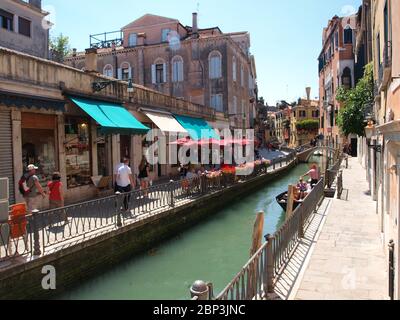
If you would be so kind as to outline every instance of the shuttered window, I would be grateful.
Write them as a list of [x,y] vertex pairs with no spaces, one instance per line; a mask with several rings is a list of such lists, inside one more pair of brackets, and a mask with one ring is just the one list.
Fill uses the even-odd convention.
[[19,17],[18,20],[19,29],[18,30],[19,34],[29,37],[31,37],[31,21],[28,20],[21,17]]
[[181,82],[184,80],[183,69],[183,61],[181,57],[176,57],[173,59],[172,66],[173,70],[172,71],[172,81],[176,83],[177,82]]
[[13,164],[13,153],[12,136],[11,113],[10,111],[0,111],[0,177],[9,179],[9,192],[10,198],[9,200],[11,204],[15,203],[14,181]]

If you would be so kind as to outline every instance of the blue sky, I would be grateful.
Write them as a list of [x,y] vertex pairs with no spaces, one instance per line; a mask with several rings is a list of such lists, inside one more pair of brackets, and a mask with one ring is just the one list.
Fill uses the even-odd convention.
[[268,103],[274,105],[277,100],[285,99],[291,102],[305,95],[305,86],[312,86],[312,97],[318,97],[318,80],[317,59],[322,43],[322,29],[333,15],[344,15],[358,9],[361,0],[238,0],[113,0],[43,0],[44,9],[52,13],[51,19],[55,24],[51,34],[57,35],[61,33],[70,37],[71,46],[81,51],[89,46],[89,35],[92,34],[118,30],[130,22],[147,13],[155,14],[178,19],[184,25],[191,25],[191,14],[199,8],[199,28],[219,26],[223,32],[250,31],[252,45],[251,52],[255,55],[257,68],[259,91]]

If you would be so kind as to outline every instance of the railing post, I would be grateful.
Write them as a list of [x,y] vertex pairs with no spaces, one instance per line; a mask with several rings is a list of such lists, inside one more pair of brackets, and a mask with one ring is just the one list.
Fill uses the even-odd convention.
[[300,213],[299,211],[300,216],[299,219],[298,234],[299,239],[305,238],[304,237],[304,212],[303,210],[304,206],[301,206],[300,209]]
[[202,174],[200,177],[201,194],[203,195],[207,193],[207,186],[206,179],[207,179],[205,174]]
[[33,256],[40,256],[42,253],[40,247],[39,225],[38,221],[39,217],[39,210],[32,210],[32,214],[33,232],[33,237],[34,243],[33,252]]
[[115,193],[116,197],[115,199],[116,203],[116,207],[117,223],[117,227],[120,228],[122,227],[121,209],[122,205],[122,194],[119,192],[117,192]]
[[389,247],[389,290],[389,294],[390,300],[394,300],[395,274],[395,272],[394,267],[395,269],[394,262],[394,249],[395,245],[393,240],[390,240],[388,247]]
[[169,189],[170,197],[170,207],[174,207],[175,206],[174,197],[174,181],[172,180],[170,180],[169,187],[170,191]]
[[264,238],[266,238],[267,244],[267,265],[266,269],[267,275],[267,293],[274,293],[274,266],[275,266],[273,250],[273,245],[274,237],[273,237],[269,234]]
[[200,301],[204,301],[211,300],[210,294],[210,290],[211,284],[208,285],[208,284],[203,281],[199,280],[198,280],[191,286],[190,291],[192,300],[197,297],[197,300]]

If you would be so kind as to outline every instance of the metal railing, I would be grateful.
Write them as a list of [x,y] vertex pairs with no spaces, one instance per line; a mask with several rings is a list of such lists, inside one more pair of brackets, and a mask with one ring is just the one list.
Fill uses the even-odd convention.
[[[249,174],[240,176],[224,173],[214,176],[201,175],[192,179],[184,179],[154,186],[144,190],[135,190],[128,193],[118,194],[56,209],[47,210],[42,212],[35,212],[30,215],[24,216],[26,223],[21,222],[14,226],[9,223],[0,224],[0,260],[12,259],[17,256],[38,256],[55,251],[62,247],[89,239],[114,230],[133,222],[137,219],[154,215],[202,196],[218,192],[230,186],[245,182],[291,164],[296,158],[296,152],[292,152],[285,157],[267,163],[257,162],[253,166],[249,165]],[[17,228],[21,228],[20,232],[16,233]],[[10,231],[12,226],[14,234]]]
[[343,192],[343,171],[340,171],[338,176],[337,179],[337,199],[341,199],[341,196]]
[[282,269],[287,263],[293,251],[299,242],[304,236],[304,230],[312,214],[317,208],[324,196],[324,179],[321,179],[319,182],[304,200],[301,206],[299,206],[273,236],[267,235],[266,241],[257,252],[219,295],[214,300],[261,300],[266,299],[268,293],[273,293],[275,279],[281,273]]

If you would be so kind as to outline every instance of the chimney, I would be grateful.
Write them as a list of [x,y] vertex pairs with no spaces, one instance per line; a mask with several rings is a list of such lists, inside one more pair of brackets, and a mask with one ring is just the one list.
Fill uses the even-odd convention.
[[77,49],[75,48],[73,48],[73,51],[72,56],[75,57],[77,56]]
[[90,72],[97,73],[97,49],[95,48],[90,48],[85,50],[85,67],[87,72]]
[[308,87],[306,88],[307,100],[310,101],[311,91],[311,87]]
[[39,9],[41,9],[42,8],[41,1],[42,0],[29,0],[29,4]]
[[197,34],[198,32],[198,17],[197,13],[193,13],[192,16],[193,21],[192,24],[192,32],[193,34]]

